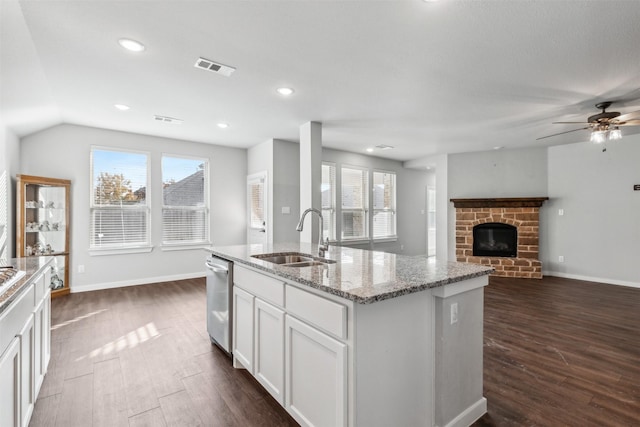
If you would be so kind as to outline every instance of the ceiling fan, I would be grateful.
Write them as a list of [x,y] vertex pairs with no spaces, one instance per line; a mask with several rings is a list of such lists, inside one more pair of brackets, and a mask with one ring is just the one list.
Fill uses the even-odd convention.
[[640,126],[640,110],[622,115],[618,112],[607,112],[606,109],[613,105],[611,101],[596,103],[595,107],[602,110],[600,113],[588,117],[586,122],[553,122],[553,124],[582,124],[587,126],[542,137],[535,139],[539,140],[564,134],[584,130],[591,129],[591,134],[590,141],[597,143],[601,143],[607,140],[612,140],[621,139],[622,135],[619,127],[624,126]]

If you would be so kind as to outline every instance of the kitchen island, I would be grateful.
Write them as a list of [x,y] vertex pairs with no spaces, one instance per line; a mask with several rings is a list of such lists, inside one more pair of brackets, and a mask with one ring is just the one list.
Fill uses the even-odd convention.
[[233,262],[233,331],[232,348],[234,366],[247,369],[300,424],[320,426],[468,426],[486,412],[486,400],[482,395],[482,352],[483,290],[493,269],[482,266],[333,246],[316,265],[300,267],[275,264],[254,256],[264,254],[305,254],[312,257],[318,255],[317,244],[292,243],[269,246],[245,245],[207,248],[210,254]]

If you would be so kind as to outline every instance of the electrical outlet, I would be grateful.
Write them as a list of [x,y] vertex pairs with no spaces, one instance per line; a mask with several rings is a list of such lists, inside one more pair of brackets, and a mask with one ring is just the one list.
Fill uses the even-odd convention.
[[400,245],[400,250],[403,251],[404,249],[404,245]]
[[452,325],[458,322],[458,303],[453,303],[452,305],[451,303],[450,314],[450,322]]
[[560,255],[558,258],[558,261],[561,263],[565,262],[564,261],[564,256]]
[[84,273],[85,271],[85,266],[83,265],[78,265],[78,273]]
[[558,215],[561,216],[565,215],[564,214],[564,209],[559,209],[558,211]]

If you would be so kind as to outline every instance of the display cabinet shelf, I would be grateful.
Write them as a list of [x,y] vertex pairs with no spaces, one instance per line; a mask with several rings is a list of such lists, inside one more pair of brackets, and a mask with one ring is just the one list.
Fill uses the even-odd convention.
[[18,257],[53,256],[54,260],[51,264],[50,284],[52,298],[70,293],[69,281],[70,251],[70,180],[26,175],[17,175],[17,238],[16,251]]

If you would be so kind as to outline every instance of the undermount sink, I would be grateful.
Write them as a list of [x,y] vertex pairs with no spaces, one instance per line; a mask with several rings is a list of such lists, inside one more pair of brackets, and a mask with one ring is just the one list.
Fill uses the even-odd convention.
[[305,267],[326,265],[335,263],[337,261],[313,256],[308,254],[298,253],[291,253],[263,254],[252,255],[252,257],[267,262],[288,267]]

